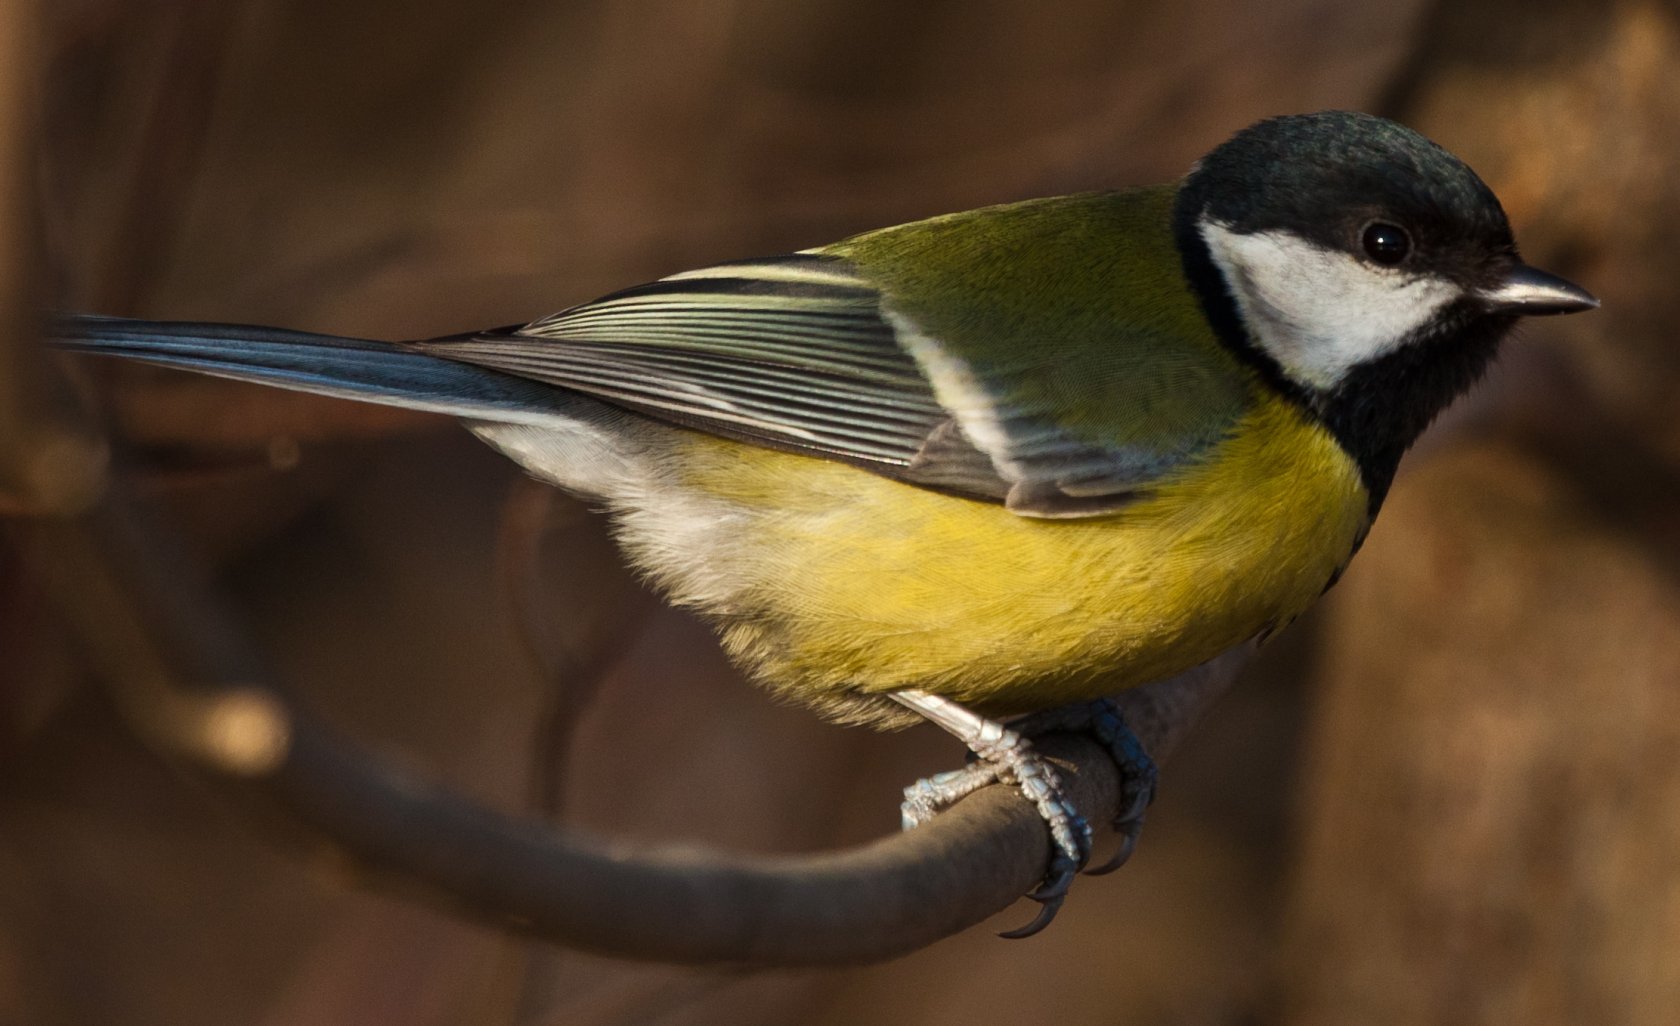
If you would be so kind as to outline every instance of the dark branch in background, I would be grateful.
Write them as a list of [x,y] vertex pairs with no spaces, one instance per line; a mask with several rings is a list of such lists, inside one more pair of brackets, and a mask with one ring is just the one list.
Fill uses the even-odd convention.
[[[1009,788],[987,787],[924,828],[849,850],[799,857],[755,857],[688,850],[630,850],[537,822],[504,817],[370,756],[282,697],[263,661],[169,530],[106,477],[104,449],[33,342],[36,252],[28,190],[30,161],[26,5],[0,2],[0,266],[0,456],[0,509],[13,513],[9,533],[79,639],[83,654],[132,728],[160,753],[231,792],[241,803],[272,809],[309,846],[330,849],[377,881],[478,918],[564,945],[615,956],[692,963],[786,966],[864,962],[907,952],[972,925],[1008,906],[1039,881],[1048,857],[1048,835],[1032,809]],[[1240,653],[1186,677],[1132,693],[1124,700],[1135,729],[1159,760],[1235,673]],[[1096,822],[1112,818],[1118,798],[1115,767],[1094,742],[1069,737],[1047,739],[1044,750],[1065,762],[1074,798]]]
[[0,330],[6,337],[0,341],[0,516],[29,511],[72,512],[91,504],[102,487],[106,463],[105,451],[96,433],[83,427],[65,385],[12,342],[37,335],[39,316],[39,242],[30,173],[35,157],[32,98],[36,71],[32,7],[22,0],[0,0]]
[[[576,732],[610,672],[632,646],[645,625],[651,604],[644,593],[625,584],[617,553],[581,504],[532,478],[517,477],[503,504],[496,546],[496,568],[508,610],[545,690],[530,742],[530,810],[550,822],[561,820]],[[540,1021],[544,1009],[563,997],[566,951],[509,937],[500,977],[507,985],[511,1023]]]
[[517,477],[503,505],[496,547],[497,575],[518,633],[547,691],[533,734],[532,809],[550,818],[561,815],[563,786],[574,734],[607,675],[630,648],[643,627],[651,604],[641,592],[627,587],[601,587],[601,579],[619,579],[617,551],[589,529],[590,515],[580,503],[531,478]]
[[96,309],[110,313],[133,313],[156,278],[155,269],[166,262],[178,237],[184,211],[203,162],[211,116],[221,84],[223,67],[235,51],[229,42],[246,6],[221,0],[181,0],[154,12],[163,22],[161,33],[167,41],[157,52],[161,68],[138,135],[139,152],[135,155],[124,203],[119,208],[113,234],[118,244],[109,251],[108,265],[100,276]]

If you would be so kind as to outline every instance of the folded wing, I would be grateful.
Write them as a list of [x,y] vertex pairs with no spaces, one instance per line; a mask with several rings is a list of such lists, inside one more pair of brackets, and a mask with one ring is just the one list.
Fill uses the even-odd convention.
[[916,336],[915,326],[890,312],[890,302],[843,258],[813,253],[719,265],[631,288],[515,329],[416,343],[425,353],[583,392],[666,422],[754,443],[841,460],[909,483],[1006,505],[1023,515],[1049,517],[1101,515],[1121,507],[1163,472],[1162,461],[1071,437],[1042,412],[990,401],[984,418],[963,416],[941,402],[931,377],[962,376],[961,358]]

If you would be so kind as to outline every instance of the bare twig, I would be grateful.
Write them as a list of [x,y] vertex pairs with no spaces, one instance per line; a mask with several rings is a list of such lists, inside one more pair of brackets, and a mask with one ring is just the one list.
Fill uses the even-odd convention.
[[[972,925],[1008,905],[1037,881],[1048,856],[1046,833],[1031,808],[1008,788],[986,788],[927,826],[855,849],[813,856],[755,857],[663,849],[635,853],[582,835],[502,816],[369,757],[284,700],[267,684],[260,660],[142,511],[114,495],[80,518],[21,523],[16,532],[132,724],[161,751],[230,786],[275,805],[312,842],[328,846],[380,881],[428,896],[459,911],[564,944],[610,955],[681,962],[770,966],[860,962],[901,954]],[[1140,735],[1163,755],[1235,672],[1233,656],[1174,682],[1132,692],[1126,699]],[[1117,777],[1109,758],[1089,740],[1048,738],[1044,748],[1069,767],[1075,800],[1099,819],[1117,806]]]
[[[923,828],[857,848],[814,856],[762,857],[675,850],[630,851],[579,834],[502,816],[369,757],[272,692],[238,631],[164,553],[162,539],[139,512],[114,498],[77,522],[34,523],[23,535],[129,718],[155,746],[217,779],[273,803],[313,841],[326,844],[375,878],[444,903],[458,911],[574,947],[615,956],[682,962],[780,966],[862,962],[904,953],[973,925],[1006,906],[1037,882],[1048,857],[1047,835],[1033,810],[1009,788],[987,787]],[[1140,734],[1165,753],[1191,718],[1230,678],[1238,658],[1230,657],[1177,681],[1129,695]],[[1084,738],[1053,737],[1043,747],[1069,769],[1075,801],[1097,818],[1112,814],[1118,800],[1116,773],[1107,755]]]
[[32,6],[20,0],[0,3],[0,331],[5,337],[0,343],[0,515],[74,511],[93,501],[101,487],[107,460],[96,434],[79,426],[62,384],[6,341],[33,337],[38,330],[36,231],[29,173],[34,156],[31,94],[35,73]]
[[129,313],[142,303],[169,255],[183,220],[182,214],[199,172],[216,97],[223,78],[223,66],[233,52],[228,42],[244,5],[223,0],[189,0],[158,9],[157,16],[167,18],[156,85],[144,116],[125,201],[111,230],[116,242],[100,280],[95,310]]
[[[601,587],[616,572],[616,553],[605,538],[589,531],[589,514],[574,500],[528,477],[517,478],[504,504],[497,542],[497,572],[514,625],[546,688],[544,706],[535,729],[532,774],[533,809],[551,817],[561,813],[561,780],[565,779],[566,760],[577,725],[597,695],[603,679],[628,650],[646,620],[647,603],[630,587]],[[588,608],[563,616],[557,612],[587,600]]]
[[[616,557],[606,539],[591,530],[590,518],[579,503],[529,477],[516,477],[503,506],[497,541],[497,572],[512,620],[544,686],[543,702],[535,721],[530,754],[530,810],[553,822],[561,817],[575,734],[607,675],[629,649],[646,618],[642,606],[630,600],[629,587],[601,587],[622,572],[602,564]],[[521,942],[508,944],[499,979],[512,1022],[531,1022],[556,990],[563,953]],[[557,610],[576,611],[580,601],[589,606],[586,615],[556,615]]]

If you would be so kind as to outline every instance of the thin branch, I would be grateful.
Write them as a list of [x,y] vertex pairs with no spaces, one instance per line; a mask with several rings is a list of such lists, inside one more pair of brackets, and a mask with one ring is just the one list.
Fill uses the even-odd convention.
[[235,52],[229,42],[245,5],[226,0],[179,0],[155,13],[166,20],[158,50],[160,67],[138,136],[139,151],[130,165],[125,200],[118,210],[108,264],[99,278],[100,288],[93,309],[131,314],[142,303],[172,251],[202,164],[214,108],[227,63]]
[[[645,624],[649,603],[628,587],[602,587],[600,581],[620,565],[609,542],[590,531],[589,514],[575,500],[526,476],[516,478],[504,502],[496,547],[497,575],[512,622],[546,690],[534,732],[531,782],[533,810],[553,819],[562,813],[562,793],[573,736],[608,674],[630,648]],[[555,613],[587,596],[589,607],[565,618]]]
[[[459,912],[576,948],[614,956],[687,963],[787,966],[865,962],[902,954],[971,926],[1009,905],[1037,882],[1049,855],[1046,831],[1031,808],[1009,788],[987,787],[923,828],[848,850],[807,856],[751,856],[669,849],[636,851],[533,821],[505,817],[369,756],[278,696],[258,669],[259,661],[202,588],[183,571],[141,512],[114,498],[77,522],[33,522],[21,533],[131,722],[160,750],[241,791],[267,799],[313,842],[326,844],[377,880],[444,904]],[[1140,735],[1163,755],[1236,671],[1235,655],[1178,680],[1128,695]],[[1042,747],[1067,765],[1075,802],[1099,819],[1113,814],[1118,800],[1117,775],[1108,756],[1082,737],[1051,737]]]
[[25,0],[0,0],[0,515],[75,511],[95,500],[103,484],[107,456],[97,434],[81,426],[65,386],[11,341],[33,337],[38,331],[39,242],[31,173],[35,156],[33,91],[36,67],[34,8]]

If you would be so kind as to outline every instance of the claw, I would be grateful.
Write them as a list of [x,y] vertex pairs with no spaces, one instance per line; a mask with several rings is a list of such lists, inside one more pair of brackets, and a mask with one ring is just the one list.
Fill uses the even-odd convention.
[[1102,865],[1084,870],[1085,875],[1092,876],[1106,875],[1119,869],[1128,861],[1136,849],[1142,824],[1140,819],[1133,829],[1122,831],[1120,844],[1114,855]]
[[1044,879],[1037,888],[1024,896],[1030,899],[1042,903],[1062,898],[1067,894],[1078,873],[1078,866],[1073,859],[1058,853]]
[[1138,774],[1149,778],[1134,787],[1129,777],[1123,793],[1130,793],[1130,800],[1125,808],[1120,811],[1113,822],[1114,829],[1124,832],[1135,828],[1143,822],[1148,809],[1155,797],[1156,788],[1153,772],[1146,772]]
[[1101,876],[1115,871],[1125,864],[1135,852],[1144,824],[1146,812],[1154,797],[1155,788],[1152,777],[1147,786],[1136,787],[1128,806],[1114,819],[1113,828],[1120,836],[1120,843],[1114,855],[1102,865],[1084,870],[1090,876]]
[[[919,825],[970,793],[994,781],[1010,783],[1035,807],[1051,834],[1053,854],[1042,883],[1026,896],[1042,906],[1033,920],[1025,926],[1000,935],[1007,938],[1022,938],[1039,932],[1055,918],[1072,883],[1090,857],[1092,839],[1091,825],[1066,797],[1058,773],[1021,734],[936,695],[907,689],[891,696],[962,739],[976,758],[962,769],[940,774],[906,788],[902,812],[906,829]],[[1144,796],[1128,803],[1129,813],[1136,806],[1138,821],[1153,789],[1152,766],[1149,773],[1128,774],[1128,781]],[[1147,766],[1147,759],[1134,738],[1129,743]],[[1122,724],[1118,729],[1130,739]]]
[[1000,934],[1004,938],[1017,939],[1033,935],[1047,926],[1057,915],[1073,882],[1088,859],[1091,851],[1092,833],[1089,823],[1063,795],[1059,778],[1054,769],[1038,757],[1024,740],[1010,746],[1005,764],[1010,770],[999,775],[1013,781],[1025,797],[1032,801],[1051,833],[1054,851],[1043,882],[1025,896],[1042,906],[1032,922],[1020,928]]
[[1009,931],[1001,932],[998,936],[1005,939],[1022,939],[1038,933],[1052,922],[1062,906],[1069,890],[1079,871],[1081,860],[1059,850],[1052,862],[1043,882],[1025,897],[1040,904],[1041,908],[1032,921],[1021,927]]
[[1029,736],[1056,731],[1087,730],[1109,751],[1120,771],[1122,780],[1121,809],[1112,824],[1120,836],[1120,846],[1105,864],[1083,871],[1095,877],[1115,871],[1128,861],[1136,849],[1146,813],[1155,796],[1157,785],[1157,769],[1141,744],[1126,726],[1117,706],[1109,699],[1091,703],[1063,707],[1034,714],[1009,724],[1012,729]]
[[999,937],[1005,939],[1024,939],[1041,931],[1054,919],[1065,899],[1065,895],[1041,901],[1043,905],[1033,920],[1021,927],[998,933]]

